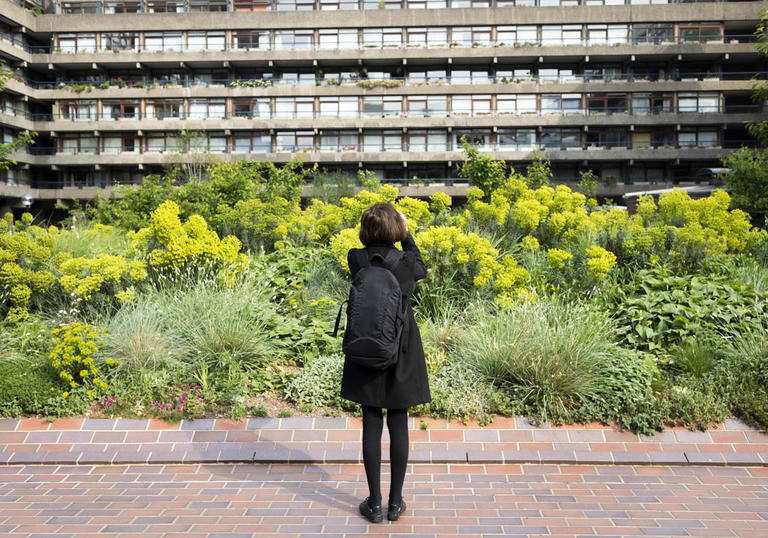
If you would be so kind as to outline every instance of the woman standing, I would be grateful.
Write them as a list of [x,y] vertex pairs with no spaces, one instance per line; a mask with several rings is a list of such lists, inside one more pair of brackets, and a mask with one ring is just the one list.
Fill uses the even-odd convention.
[[360,513],[372,522],[377,523],[383,520],[380,485],[381,449],[381,437],[383,429],[383,408],[387,409],[387,422],[390,438],[391,483],[387,516],[390,521],[396,521],[407,507],[402,498],[402,491],[407,465],[409,448],[407,418],[407,407],[431,402],[425,358],[419,331],[410,302],[416,279],[426,278],[426,271],[419,250],[408,230],[406,218],[389,203],[377,203],[366,209],[361,218],[360,240],[366,248],[349,250],[348,261],[352,279],[360,269],[359,257],[361,252],[370,259],[377,254],[383,258],[395,248],[394,244],[400,241],[403,253],[401,260],[390,268],[401,288],[405,319],[396,363],[385,370],[371,369],[345,359],[341,391],[341,396],[362,405],[363,430],[362,435],[363,457],[370,496],[359,505]]

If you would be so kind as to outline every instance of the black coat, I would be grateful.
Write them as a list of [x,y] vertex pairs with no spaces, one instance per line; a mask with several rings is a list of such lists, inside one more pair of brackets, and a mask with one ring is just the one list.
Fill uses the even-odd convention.
[[[419,250],[410,234],[401,244],[405,256],[393,272],[400,284],[406,309],[406,320],[402,335],[399,356],[396,364],[385,370],[373,370],[345,360],[341,389],[341,397],[368,406],[392,409],[405,408],[431,401],[426,365],[420,333],[415,320],[410,298],[414,288],[415,281],[426,277],[426,271]],[[368,246],[364,249],[369,255],[378,254],[384,255],[395,246],[382,243]],[[358,249],[353,249],[347,255],[352,278],[360,268],[353,253]]]

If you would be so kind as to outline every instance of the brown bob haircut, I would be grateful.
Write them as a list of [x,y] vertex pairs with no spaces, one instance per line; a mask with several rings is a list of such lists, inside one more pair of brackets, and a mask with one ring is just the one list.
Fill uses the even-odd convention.
[[376,243],[380,243],[393,244],[406,238],[408,234],[407,228],[400,215],[393,205],[389,203],[376,203],[365,210],[361,218],[361,226],[359,234],[360,241],[366,246]]

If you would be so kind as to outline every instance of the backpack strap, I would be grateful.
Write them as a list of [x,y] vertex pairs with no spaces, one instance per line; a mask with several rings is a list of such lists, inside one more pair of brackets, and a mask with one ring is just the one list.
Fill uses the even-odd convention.
[[393,272],[397,266],[401,263],[404,258],[404,253],[396,249],[391,249],[386,255],[383,259],[383,265],[388,269]]
[[361,268],[370,266],[370,260],[367,253],[364,249],[358,249],[354,252],[357,259],[358,264]]
[[341,318],[342,310],[345,304],[348,304],[349,300],[345,300],[340,304],[337,316],[335,322],[334,330],[333,331],[332,335],[334,338],[337,336]]

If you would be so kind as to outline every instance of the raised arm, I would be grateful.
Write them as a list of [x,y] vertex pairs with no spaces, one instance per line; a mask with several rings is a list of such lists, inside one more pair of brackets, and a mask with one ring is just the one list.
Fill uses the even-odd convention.
[[413,253],[409,256],[413,256],[414,260],[413,269],[414,267],[414,280],[419,280],[427,277],[427,273],[420,252],[412,236],[409,232],[406,238],[401,241],[401,247],[404,252]]

